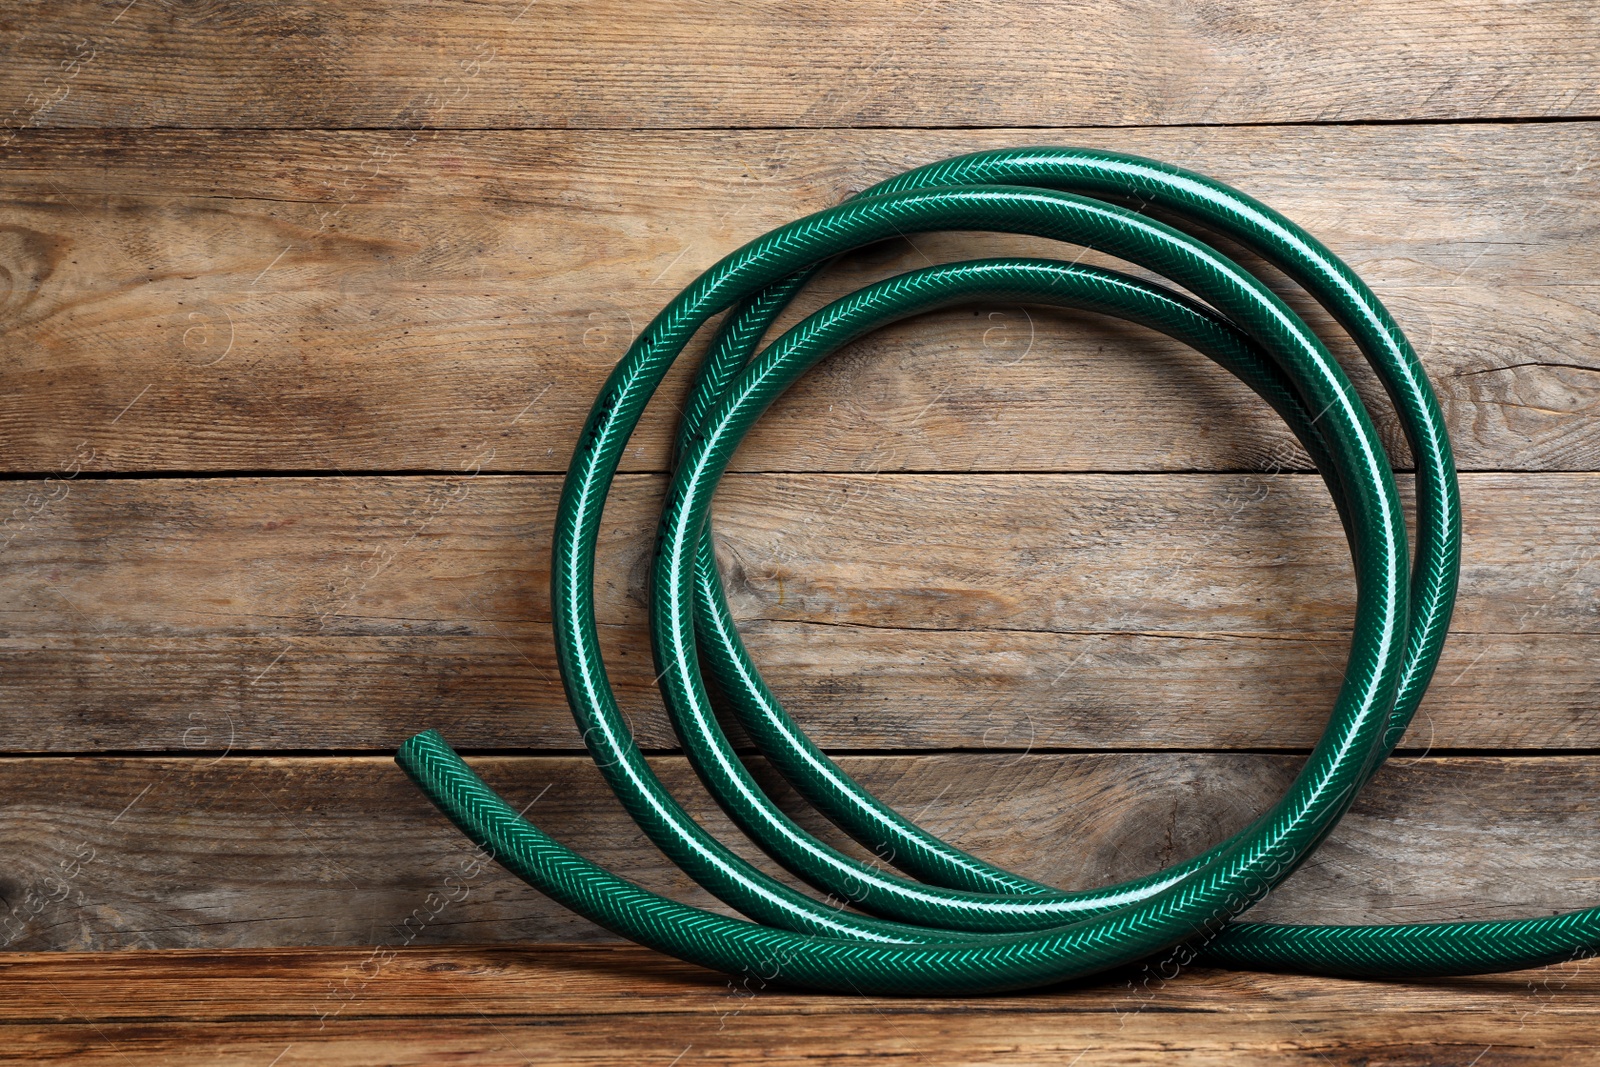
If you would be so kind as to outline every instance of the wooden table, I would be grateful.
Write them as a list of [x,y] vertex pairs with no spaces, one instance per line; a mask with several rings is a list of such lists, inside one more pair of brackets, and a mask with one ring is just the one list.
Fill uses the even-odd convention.
[[[1148,154],[1228,180],[1308,226],[1372,284],[1416,343],[1449,417],[1467,518],[1462,593],[1439,674],[1404,746],[1314,858],[1253,914],[1281,920],[1350,922],[1509,916],[1587,906],[1600,900],[1600,564],[1594,517],[1600,513],[1600,15],[1586,2],[1142,3],[575,4],[65,0],[0,10],[0,748],[0,919],[7,1056],[31,1062],[256,1063],[842,1062],[889,1055],[911,1062],[1537,1063],[1596,1059],[1594,966],[1439,983],[1377,984],[1154,968],[1037,994],[971,1001],[873,1000],[754,990],[623,945],[475,857],[388,760],[409,733],[436,726],[541,827],[648,886],[712,907],[630,824],[584,755],[556,678],[547,598],[550,525],[566,460],[590,400],[634,333],[694,274],[749,238],[914,165],[986,146],[1070,142]],[[1163,338],[1085,315],[986,306],[931,314],[851,345],[773,407],[718,495],[718,544],[736,615],[771,684],[815,738],[885,798],[964,846],[1061,885],[1092,885],[1153,870],[1224,838],[1278,796],[1319,732],[1340,679],[1352,608],[1351,571],[1334,512],[1288,433],[1237,382]],[[618,691],[662,774],[725,839],[738,838],[683,765],[654,691],[644,609],[645,565],[684,368],[676,370],[629,452],[602,538],[598,610]],[[1018,238],[930,234],[861,251],[820,281],[803,310],[873,279],[938,260],[1060,249]],[[1327,316],[1284,291],[1319,329]]]
[[752,988],[633,946],[589,946],[414,948],[376,955],[365,949],[137,950],[112,954],[28,953],[0,961],[8,996],[0,1013],[9,1062],[216,1064],[575,1064],[766,1063],[792,1066],[852,1062],[1122,1065],[1155,1061],[1226,1065],[1295,1063],[1459,1065],[1493,1063],[1593,1062],[1600,1049],[1593,1020],[1600,1007],[1600,967],[1585,962],[1541,971],[1406,985],[1197,970],[1173,974],[1141,968],[1042,993],[961,1000],[827,996]]

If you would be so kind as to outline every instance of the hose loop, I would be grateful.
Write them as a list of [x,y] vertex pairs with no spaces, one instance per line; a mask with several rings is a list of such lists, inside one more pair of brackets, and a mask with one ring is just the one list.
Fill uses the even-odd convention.
[[[552,594],[558,659],[573,716],[597,765],[631,817],[674,863],[747,920],[678,904],[600,868],[524,821],[432,730],[406,741],[396,760],[455,825],[533,887],[622,936],[702,965],[765,980],[856,993],[969,994],[1037,986],[1130,963],[1185,943],[1205,962],[1332,974],[1402,976],[1457,974],[1535,965],[1589,952],[1600,940],[1600,908],[1526,921],[1355,927],[1286,926],[1235,921],[1314,851],[1403,734],[1434,672],[1453,606],[1460,555],[1459,494],[1443,416],[1416,356],[1387,310],[1346,265],[1291,221],[1224,184],[1156,161],[1093,149],[1041,147],[974,153],[908,172],[750,242],[703,273],[657,315],[610,374],[588,417],[564,482],[553,545]],[[709,518],[713,490],[745,434],[776,397],[827,354],[878,327],[939,308],[981,302],[1053,306],[1121,317],[1189,344],[1240,378],[1283,418],[1328,485],[1351,546],[1358,594],[1349,664],[1324,734],[1284,796],[1248,827],[1198,856],[1151,875],[1091,891],[1061,891],[991,864],[931,835],[879,801],[808,739],[760,677],[731,616],[716,564]],[[615,698],[599,648],[593,595],[594,555],[602,508],[630,435],[668,369],[701,326],[727,311],[698,370],[678,432],[651,580],[651,637],[663,698],[686,754],[708,789],[747,836],[826,899],[797,890],[741,858],[701,827],[666,789],[639,751]],[[949,228],[1042,236],[1110,253],[1175,282],[1185,293],[1110,270],[1043,258],[994,258],[935,266],[886,279],[836,300],[761,348],[762,338],[794,297],[831,258],[883,239]],[[1146,213],[1150,209],[1243,246],[1302,285],[1352,338],[1383,384],[1403,427],[1416,472],[1418,529],[1413,559],[1390,459],[1355,388],[1314,332],[1269,287],[1215,247]],[[891,867],[865,863],[812,837],[773,802],[746,769],[711,709],[714,688],[763,754],[809,803]]]

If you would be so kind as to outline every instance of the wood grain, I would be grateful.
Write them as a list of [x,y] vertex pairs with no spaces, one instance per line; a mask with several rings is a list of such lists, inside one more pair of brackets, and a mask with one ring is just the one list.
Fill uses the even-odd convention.
[[[1083,130],[566,132],[144,132],[30,131],[10,145],[0,176],[0,275],[8,276],[1,308],[0,466],[9,471],[221,471],[564,470],[584,414],[630,338],[696,273],[752,237],[919,163],[978,148],[1050,141],[1116,148],[1180,163],[1236,184],[1309,227],[1373,285],[1416,343],[1443,402],[1460,465],[1467,469],[1597,469],[1600,445],[1591,417],[1600,398],[1600,280],[1593,251],[1600,229],[1600,124],[1554,124]],[[948,311],[889,329],[845,350],[779,402],[735,461],[744,470],[1276,470],[1306,465],[1285,431],[1249,392],[1195,354],[1145,332],[1096,319],[1011,307]],[[1011,252],[1062,256],[1058,244],[969,235],[921,235],[856,256],[819,285],[806,309],[879,276],[937,261]],[[624,462],[632,470],[660,470],[685,374],[673,375]],[[1381,419],[1398,460],[1406,453],[1390,421]],[[1369,374],[1356,374],[1376,406],[1384,406]],[[1318,325],[1327,317],[1291,298]]]
[[[973,1011],[973,1004],[948,998],[845,996],[789,990],[774,984],[758,989],[730,988],[725,976],[628,944],[553,943],[531,950],[515,945],[392,946],[372,960],[370,947],[132,951],[87,958],[82,953],[8,953],[0,959],[0,973],[19,994],[0,1003],[0,1021],[13,1024],[58,1019],[65,1014],[40,1010],[52,983],[71,981],[91,959],[101,970],[103,1000],[80,1006],[86,1018],[111,1022],[144,1016],[187,1022],[321,1016],[324,1006],[304,999],[324,979],[351,971],[371,980],[339,1015],[379,1019],[410,1015],[429,1003],[452,1015],[464,999],[488,1015],[656,1016],[665,1025],[673,1015],[724,1014],[736,1016],[912,1014]],[[1145,988],[1141,967],[1112,973],[1103,978],[988,999],[989,1011],[1014,1018],[1046,1013],[1133,1013],[1139,1008],[1219,1015],[1248,1015],[1268,1008],[1323,1008],[1341,1004],[1352,1009],[1492,1013],[1525,1008],[1541,992],[1566,991],[1552,1014],[1586,1013],[1595,1007],[1599,964],[1586,960],[1523,972],[1406,983],[1338,981],[1296,975],[1222,971],[1196,966]]]
[[[835,748],[1294,748],[1315,741],[1341,679],[1354,598],[1347,549],[1319,479],[1308,475],[735,475],[718,496],[717,530],[733,608],[769,681],[819,743]],[[416,730],[438,725],[467,747],[581,750],[555,667],[547,601],[549,540],[560,479],[551,475],[369,478],[83,479],[0,484],[0,509],[13,513],[0,596],[0,749],[8,752],[390,750]],[[1594,663],[1600,641],[1594,606],[1600,575],[1593,544],[1600,476],[1476,474],[1463,477],[1467,545],[1454,634],[1407,744],[1419,748],[1594,748],[1597,736]],[[648,748],[675,744],[656,696],[643,606],[661,479],[625,474],[606,516],[596,589],[605,651],[620,694]]]
[[8,987],[18,992],[0,1007],[0,1026],[15,1062],[223,1064],[410,1064],[564,1064],[750,1062],[801,1065],[856,1063],[867,1057],[933,1064],[1280,1064],[1285,1063],[1499,1065],[1574,1062],[1594,1054],[1593,1022],[1600,1009],[1595,964],[1580,963],[1504,976],[1402,984],[1240,974],[1194,969],[1153,980],[1139,970],[1038,993],[975,1001],[799,995],[776,988],[752,989],[630,946],[544,946],[534,950],[499,947],[311,950],[12,955],[0,963]]
[[[884,0],[776,5],[209,0],[184,4],[66,1],[0,5],[0,753],[0,1059],[35,1064],[856,1064],[1523,1064],[1599,1062],[1600,968],[1588,963],[1482,979],[1383,985],[1148,966],[1025,996],[943,1000],[813,996],[727,978],[621,944],[478,857],[387,758],[408,733],[438,725],[510,799],[563,840],[658,891],[719,908],[638,834],[581,750],[556,676],[545,588],[558,479],[593,395],[638,328],[699,271],[749,239],[909,167],[965,151],[1031,142],[1101,146],[1173,161],[1233,183],[1309,227],[1373,285],[1422,352],[1463,469],[1468,543],[1454,632],[1415,728],[1326,844],[1253,916],[1331,922],[1508,917],[1592,905],[1600,868],[1595,514],[1600,513],[1600,270],[1599,13],[1581,0],[1384,0],[1310,7],[1287,0],[1001,3],[968,9]],[[957,843],[1059,885],[1093,885],[1158,869],[1229,835],[1282,794],[1339,687],[1353,599],[1345,547],[1304,457],[1248,392],[1193,354],[1133,327],[1039,308],[977,307],[924,316],[849,346],[778,403],[741,452],[718,500],[719,549],[749,647],[791,710],[868,787]],[[617,691],[657,769],[698,818],[763,867],[678,758],[656,694],[643,613],[654,513],[686,367],[674,371],[629,450],[601,544],[599,614]],[[866,282],[934,261],[1061,250],[1026,238],[911,234],[841,260],[786,321]],[[755,759],[753,770],[814,833],[845,844]],[[1268,280],[1354,364],[1323,312],[1269,271]],[[1395,462],[1408,460],[1392,418],[1379,413]]]
[[[549,901],[475,852],[386,757],[12,758],[0,761],[0,835],[5,851],[3,937],[7,949],[215,948],[308,945],[608,940],[612,936]],[[1589,906],[1600,864],[1596,757],[1441,757],[1392,761],[1363,793],[1328,842],[1252,915],[1288,921],[1350,922],[1509,917]],[[1091,886],[1143,874],[1174,863],[1241,828],[1285,790],[1300,760],[1287,756],[1210,753],[846,756],[845,769],[931,831],[1026,874],[1063,886]],[[540,826],[591,858],[657,891],[703,906],[719,906],[641,837],[586,757],[475,757],[474,767]],[[708,828],[768,869],[707,798],[681,756],[651,760],[671,789]],[[801,805],[757,763],[764,784],[811,832],[864,855]]]
[[1591,8],[1574,0],[1529,6],[1447,0],[1413,4],[1395,0],[1309,11],[1286,0],[1195,8],[1167,1],[1131,6],[1007,1],[974,14],[873,0],[842,5],[666,6],[632,2],[395,5],[369,0],[273,3],[246,0],[180,9],[74,1],[39,12],[19,8],[0,27],[16,48],[0,84],[11,126],[567,127],[1138,124],[1591,115],[1597,112],[1592,51],[1600,26]]

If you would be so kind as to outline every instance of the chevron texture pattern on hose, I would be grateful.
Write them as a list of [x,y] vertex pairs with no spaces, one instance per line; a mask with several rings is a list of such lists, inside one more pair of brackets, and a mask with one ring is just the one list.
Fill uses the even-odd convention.
[[[970,154],[908,172],[750,242],[702,273],[641,332],[597,396],[568,469],[555,526],[551,585],[558,657],[569,704],[593,758],[629,814],[664,853],[745,920],[672,902],[597,866],[521,819],[433,730],[407,740],[396,760],[450,820],[507,868],[560,903],[623,936],[680,958],[757,980],[860,993],[970,994],[1036,986],[1102,971],[1182,946],[1187,957],[1235,967],[1394,977],[1475,973],[1539,965],[1598,951],[1600,908],[1520,921],[1359,926],[1284,926],[1237,919],[1311,854],[1398,742],[1427,689],[1448,627],[1459,569],[1460,518],[1456,474],[1438,403],[1414,352],[1385,308],[1347,266],[1293,222],[1230,187],[1168,164],[1092,149],[1033,147]],[[736,629],[715,562],[709,519],[712,492],[743,437],[776,397],[827,354],[880,326],[941,307],[985,301],[1057,306],[1124,318],[1181,340],[1233,372],[1284,418],[1328,485],[1350,544],[1357,584],[1355,628],[1347,670],[1324,734],[1284,796],[1246,829],[1194,858],[1149,876],[1089,891],[1061,891],[985,862],[924,831],[870,794],[808,739],[763,682]],[[603,506],[630,435],[664,375],[700,328],[727,312],[699,366],[679,429],[651,577],[651,638],[664,701],[691,764],[741,830],[820,895],[804,893],[750,865],[700,826],[665,788],[638,750],[605,672],[594,613],[594,554]],[[1105,251],[1176,283],[1183,292],[1117,272],[1049,259],[997,258],[928,267],[867,286],[828,305],[762,347],[763,337],[792,299],[833,257],[883,239],[949,229],[1030,234]],[[1315,298],[1359,346],[1395,406],[1415,463],[1417,532],[1412,556],[1391,462],[1355,389],[1321,341],[1267,286],[1218,249],[1154,216],[1223,235],[1285,273]],[[866,864],[810,836],[769,798],[746,769],[712,711],[713,690],[781,774],[816,808],[888,865]]]

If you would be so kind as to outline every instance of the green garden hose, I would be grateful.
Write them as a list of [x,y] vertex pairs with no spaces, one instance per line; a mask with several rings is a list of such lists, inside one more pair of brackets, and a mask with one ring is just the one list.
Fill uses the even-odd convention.
[[[1600,908],[1523,921],[1339,927],[1260,924],[1234,921],[1310,855],[1398,742],[1425,692],[1447,631],[1459,568],[1459,501],[1453,461],[1438,404],[1415,355],[1387,311],[1351,270],[1291,221],[1228,186],[1163,163],[1097,150],[1044,147],[974,153],[911,171],[748,243],[696,278],[637,338],[596,399],[569,467],[555,526],[552,591],[559,663],[571,708],[593,758],[629,814],[675,864],[750,921],[679,904],[606,871],[537,830],[487,787],[434,730],[407,740],[396,761],[462,831],[530,885],[621,936],[696,963],[759,980],[859,993],[980,993],[1037,986],[1128,964],[1184,944],[1191,958],[1238,967],[1383,977],[1461,974],[1535,966],[1600,951]],[[781,391],[833,350],[885,324],[940,307],[986,301],[1057,306],[1121,317],[1180,339],[1236,374],[1283,417],[1329,486],[1350,543],[1358,590],[1349,664],[1326,730],[1284,797],[1243,831],[1187,862],[1113,887],[1062,892],[987,863],[927,833],[872,796],[809,740],[762,681],[737,632],[716,567],[708,515],[715,486],[744,434]],[[713,797],[766,853],[825,896],[822,900],[767,875],[713,838],[672,798],[639,751],[617,703],[600,656],[593,603],[594,555],[602,508],[629,436],[664,375],[699,327],[729,311],[699,368],[680,428],[652,574],[651,635],[663,698],[688,757]],[[954,229],[1042,235],[1110,253],[1171,280],[1193,296],[1108,270],[1045,259],[989,259],[931,267],[890,278],[837,300],[759,349],[771,324],[819,269],[839,253],[910,233]],[[1396,407],[1416,468],[1418,531],[1413,561],[1390,461],[1353,386],[1311,329],[1262,283],[1216,248],[1144,213],[1151,209],[1190,227],[1218,233],[1266,260],[1306,289],[1356,341]],[[713,686],[767,759],[815,808],[896,870],[862,862],[808,835],[759,788],[714,716],[702,663]]]

